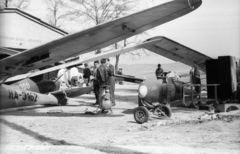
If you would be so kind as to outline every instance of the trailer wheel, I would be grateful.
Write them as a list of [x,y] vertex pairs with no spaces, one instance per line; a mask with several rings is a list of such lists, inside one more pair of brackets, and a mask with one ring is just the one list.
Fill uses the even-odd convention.
[[167,117],[171,118],[172,114],[172,112],[169,106],[164,105],[163,107],[162,105],[162,111]]
[[169,106],[164,105],[162,106],[158,106],[158,107],[154,109],[153,114],[158,116],[161,117],[166,117],[170,118],[172,115],[172,114],[171,110]]
[[137,123],[141,124],[148,121],[149,119],[149,113],[147,109],[148,108],[146,108],[142,106],[139,107],[134,110],[134,118]]

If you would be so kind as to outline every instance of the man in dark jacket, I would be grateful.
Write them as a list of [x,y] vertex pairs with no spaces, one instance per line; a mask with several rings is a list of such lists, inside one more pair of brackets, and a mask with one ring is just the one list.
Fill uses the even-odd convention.
[[156,77],[158,80],[161,75],[162,77],[164,72],[163,69],[161,68],[161,64],[158,64],[158,67],[155,72]]
[[89,70],[88,65],[86,62],[84,65],[85,69],[83,70],[83,74],[84,82],[86,85],[87,87],[89,84],[91,73],[90,68]]
[[99,101],[101,106],[102,102],[102,96],[104,92],[104,88],[109,87],[109,84],[110,74],[111,76],[109,68],[106,65],[106,60],[104,59],[101,60],[101,64],[97,69],[97,73],[96,77],[98,81],[99,87]]
[[92,74],[94,78],[93,79],[93,90],[95,94],[96,102],[94,105],[99,105],[100,104],[99,101],[99,84],[97,78],[97,69],[99,66],[99,61],[94,61],[94,65],[93,74]]
[[112,103],[112,107],[113,106],[117,105],[115,103],[115,94],[114,96],[115,88],[115,82],[114,71],[114,67],[111,63],[110,65],[110,60],[109,58],[106,59],[106,63],[110,70],[110,75],[111,73],[109,82],[110,88],[110,99]]

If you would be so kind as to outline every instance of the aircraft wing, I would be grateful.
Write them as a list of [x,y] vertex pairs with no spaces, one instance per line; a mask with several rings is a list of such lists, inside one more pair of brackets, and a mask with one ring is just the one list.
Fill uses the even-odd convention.
[[30,49],[18,54],[16,54],[0,60],[0,79],[7,78],[5,77],[29,72],[31,70],[37,69],[54,63],[67,58],[99,49],[103,48],[120,41],[132,36],[143,32],[147,30],[165,23],[180,17],[195,10],[201,5],[202,1],[200,0],[175,0],[137,13],[133,14],[87,29],[74,34],[69,35],[34,48]]
[[160,39],[157,39],[145,42],[144,42],[140,44],[132,46],[129,46],[117,49],[117,50],[110,51],[98,54],[83,60],[80,60],[63,64],[49,68],[43,70],[25,74],[17,75],[13,77],[9,78],[5,81],[5,83],[10,82],[21,80],[27,78],[36,76],[50,72],[58,70],[62,68],[66,68],[71,67],[78,66],[84,63],[87,63],[95,61],[95,60],[99,60],[103,58],[107,58],[120,54],[130,51],[136,50],[145,47],[150,46],[160,41]]
[[172,40],[165,37],[162,37],[158,36],[160,37],[156,37],[146,40],[149,41],[156,39],[160,40],[155,44],[151,46],[149,46],[143,47],[146,49],[160,55],[175,61],[178,61],[185,64],[193,67],[196,64],[199,68],[201,70],[205,72],[206,72],[206,62],[204,62],[208,59],[213,59],[205,55],[187,47]]

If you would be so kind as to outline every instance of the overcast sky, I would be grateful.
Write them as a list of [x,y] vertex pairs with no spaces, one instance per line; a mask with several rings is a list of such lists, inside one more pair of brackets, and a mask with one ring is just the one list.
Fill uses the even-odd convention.
[[[160,36],[164,36],[169,38],[184,45],[197,51],[207,55],[213,58],[224,55],[229,55],[234,56],[240,58],[240,44],[239,46],[240,38],[240,0],[203,0],[202,5],[196,10],[182,17],[153,29],[154,30],[149,30],[149,37]],[[125,63],[129,64],[136,63],[149,63],[153,64],[160,63],[167,63],[174,62],[153,53],[151,56],[134,61],[130,61],[126,56],[120,59],[120,63]],[[27,12],[45,21],[46,21],[46,8],[42,2],[42,0],[32,0]],[[165,2],[168,0],[153,0],[148,2],[150,6],[154,6]]]

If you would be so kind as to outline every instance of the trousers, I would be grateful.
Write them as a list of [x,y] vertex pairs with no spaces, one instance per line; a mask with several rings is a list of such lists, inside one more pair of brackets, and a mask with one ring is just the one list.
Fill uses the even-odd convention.
[[114,96],[115,90],[115,77],[113,76],[111,76],[109,81],[110,85],[109,83],[110,87],[109,86],[110,94],[110,99],[113,104],[115,104],[115,94]]

